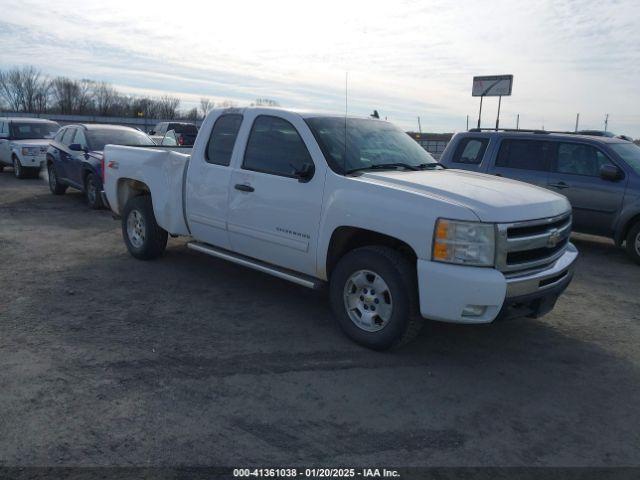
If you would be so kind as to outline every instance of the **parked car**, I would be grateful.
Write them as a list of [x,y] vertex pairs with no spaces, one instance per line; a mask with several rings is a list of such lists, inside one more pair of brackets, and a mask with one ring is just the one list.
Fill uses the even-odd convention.
[[574,231],[610,237],[621,247],[624,243],[630,257],[640,264],[640,146],[615,137],[549,133],[541,131],[470,131],[455,135],[444,151],[441,161],[447,167],[497,175],[524,181],[565,195],[571,203],[573,210],[573,227]]
[[15,177],[24,178],[28,176],[37,177],[46,157],[46,150],[51,138],[53,137],[60,127],[58,123],[49,120],[20,117],[0,118],[0,172],[7,166],[13,166]]
[[460,323],[488,323],[499,317],[538,316],[547,313],[570,282],[577,251],[568,239],[571,227],[570,205],[563,196],[516,181],[442,168],[427,152],[402,131],[386,121],[300,113],[268,108],[212,110],[205,120],[190,155],[172,151],[171,147],[137,148],[109,145],[105,149],[106,162],[105,195],[114,214],[122,218],[123,239],[131,255],[142,260],[159,257],[165,249],[168,234],[190,236],[189,248],[279,277],[313,289],[328,283],[332,306],[341,327],[351,339],[373,349],[384,349],[403,344],[418,332],[423,318]]
[[196,125],[192,123],[180,122],[160,122],[149,133],[153,140],[159,145],[192,146],[198,133],[198,129]]
[[154,142],[145,133],[133,128],[122,126],[98,124],[77,124],[63,127],[55,136],[46,153],[46,158],[49,186],[52,193],[58,195],[64,194],[68,187],[75,188],[85,193],[86,199],[89,206],[95,210],[104,207],[101,194],[104,175],[104,160],[103,151],[106,144],[142,146],[155,146]]

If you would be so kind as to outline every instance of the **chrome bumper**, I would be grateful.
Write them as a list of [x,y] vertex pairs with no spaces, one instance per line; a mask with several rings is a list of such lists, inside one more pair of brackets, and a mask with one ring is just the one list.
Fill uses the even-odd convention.
[[572,276],[574,264],[578,256],[578,252],[574,244],[568,243],[566,250],[561,257],[557,259],[551,267],[535,273],[510,277],[506,277],[507,282],[506,299],[539,293],[543,293],[547,290],[551,290]]

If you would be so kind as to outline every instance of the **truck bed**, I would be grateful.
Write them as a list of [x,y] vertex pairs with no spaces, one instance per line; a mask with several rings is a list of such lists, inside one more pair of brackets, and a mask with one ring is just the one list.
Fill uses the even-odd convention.
[[158,224],[170,233],[184,235],[189,233],[184,214],[184,180],[190,159],[191,147],[138,147],[107,145],[104,151],[105,165],[104,191],[112,211],[119,216],[128,200],[135,193],[134,188],[147,187],[153,198],[154,213]]

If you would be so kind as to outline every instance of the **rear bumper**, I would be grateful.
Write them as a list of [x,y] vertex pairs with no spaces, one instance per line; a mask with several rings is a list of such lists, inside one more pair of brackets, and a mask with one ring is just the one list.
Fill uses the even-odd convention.
[[[498,319],[521,317],[539,317],[549,312],[553,307],[558,297],[567,287],[572,280],[574,263],[578,255],[577,249],[570,243],[564,254],[549,268],[532,274],[510,277],[506,277],[497,269],[459,266],[422,260],[418,260],[418,274],[420,309],[422,316],[429,319],[455,323],[488,323]],[[471,315],[464,310],[470,308],[480,308],[483,313]]]

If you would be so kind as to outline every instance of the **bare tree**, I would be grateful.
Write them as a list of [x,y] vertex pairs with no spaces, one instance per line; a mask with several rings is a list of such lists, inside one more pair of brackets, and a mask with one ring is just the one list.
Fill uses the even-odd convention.
[[118,93],[110,84],[103,82],[93,84],[93,86],[91,94],[93,98],[93,102],[96,110],[96,114],[104,116],[112,114],[118,100]]
[[274,100],[266,98],[258,98],[253,102],[252,101],[251,106],[268,106],[273,107],[280,106],[278,102]]
[[214,108],[214,103],[211,99],[202,97],[200,100],[200,109],[202,114],[202,118],[206,117],[209,112]]
[[171,119],[177,117],[178,110],[180,103],[180,99],[169,95],[165,95],[156,100],[158,107],[158,113],[160,118],[167,119]]
[[238,105],[236,101],[230,100],[226,99],[228,100],[224,100],[217,105],[221,108],[230,108],[237,107]]
[[199,113],[199,111],[197,107],[193,107],[192,109],[186,112],[185,117],[187,120],[194,121],[198,120],[200,118]]
[[9,109],[15,112],[19,111],[24,101],[24,97],[22,89],[21,73],[19,69],[14,69],[6,72],[0,70],[0,96],[5,100],[9,107]]

